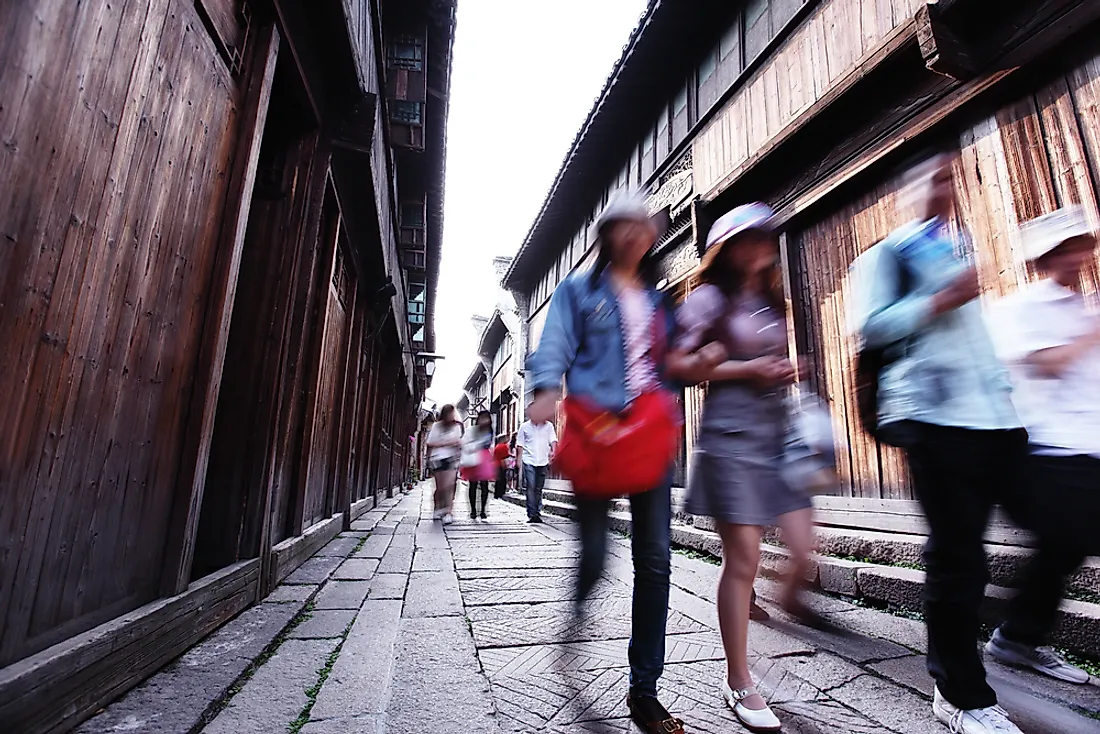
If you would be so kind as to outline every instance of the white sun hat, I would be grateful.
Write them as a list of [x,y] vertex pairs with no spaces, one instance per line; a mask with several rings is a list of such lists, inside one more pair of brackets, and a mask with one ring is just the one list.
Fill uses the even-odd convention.
[[1095,241],[1095,234],[1088,222],[1085,209],[1080,205],[1069,205],[1058,210],[1031,220],[1020,225],[1019,234],[1023,252],[1027,261],[1032,262],[1047,254],[1068,240],[1078,237],[1090,237]]

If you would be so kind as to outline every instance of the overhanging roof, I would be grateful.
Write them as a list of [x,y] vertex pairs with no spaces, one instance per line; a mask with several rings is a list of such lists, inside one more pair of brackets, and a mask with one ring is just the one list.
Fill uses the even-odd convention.
[[654,122],[660,108],[680,90],[701,57],[708,52],[741,3],[719,3],[708,0],[652,0],[610,74],[601,93],[576,136],[527,235],[503,279],[504,288],[519,289],[529,286],[579,229],[584,226],[591,211],[638,142]]
[[478,347],[478,355],[492,359],[508,331],[507,326],[504,321],[500,310],[496,309],[490,319],[486,324],[482,331]]

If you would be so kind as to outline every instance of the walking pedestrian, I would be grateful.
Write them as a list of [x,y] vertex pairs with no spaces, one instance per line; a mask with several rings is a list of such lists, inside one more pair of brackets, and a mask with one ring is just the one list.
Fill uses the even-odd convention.
[[434,517],[445,525],[453,523],[453,507],[456,489],[458,461],[462,445],[463,431],[461,423],[457,420],[454,405],[447,404],[441,408],[439,417],[430,430],[427,441],[430,455],[430,466],[435,481],[434,504]]
[[526,492],[528,523],[541,523],[542,495],[550,462],[557,440],[555,428],[547,416],[540,416],[536,419],[529,411],[528,418],[520,427],[516,443],[517,452],[522,471],[522,479]]
[[[554,414],[563,377],[570,397],[618,414],[647,393],[663,389],[665,382],[662,348],[653,335],[669,333],[673,324],[672,310],[656,288],[655,262],[650,253],[659,232],[642,202],[626,195],[610,203],[598,220],[598,257],[591,271],[568,276],[555,290],[537,351],[529,358],[527,374],[536,396],[528,411],[534,426]],[[663,673],[670,573],[671,470],[666,479],[653,489],[630,495],[634,575],[632,630],[629,646],[630,686],[627,702],[633,719],[646,733],[683,734],[683,722],[671,716],[658,699],[657,683]],[[582,615],[585,601],[602,574],[607,552],[609,500],[576,496],[582,555],[577,573],[576,614]],[[524,430],[518,443],[528,451]]]
[[496,464],[493,463],[490,451],[493,444],[493,432],[492,417],[489,411],[481,410],[478,414],[474,425],[468,433],[463,443],[463,454],[471,459],[462,463],[469,465],[468,492],[471,519],[476,519],[479,515],[477,511],[477,498],[479,491],[482,498],[480,519],[487,520],[487,506],[489,494],[489,482],[487,478],[491,471],[494,476]]
[[1029,222],[1021,228],[1021,244],[1031,267],[1044,277],[998,303],[990,317],[996,352],[1009,367],[1014,382],[1013,400],[1029,435],[1027,484],[1012,513],[1038,535],[1038,549],[1004,620],[984,649],[993,657],[1007,664],[1025,667],[1067,682],[1088,684],[1090,674],[1068,663],[1046,646],[1068,578],[1091,555],[1100,555],[1100,536],[1096,528],[1100,515],[1100,317],[1089,308],[1081,292],[1081,272],[1094,261],[1097,240],[1080,206],[1070,206]]
[[997,358],[978,303],[980,290],[976,268],[957,253],[966,240],[952,236],[949,226],[954,210],[953,155],[937,154],[907,170],[904,195],[917,211],[917,220],[905,225],[856,259],[851,270],[856,305],[854,317],[865,348],[890,350],[894,359],[879,372],[877,421],[879,438],[904,449],[913,478],[913,487],[928,522],[929,535],[924,552],[924,607],[928,636],[927,670],[935,680],[933,711],[936,718],[962,734],[1013,733],[1020,731],[997,704],[997,695],[988,683],[978,645],[979,611],[989,577],[982,540],[993,505],[1012,495],[1025,470],[1027,436],[1012,405],[1007,371]]
[[494,490],[494,497],[498,499],[505,497],[508,483],[508,461],[511,457],[512,450],[508,443],[502,439],[493,447],[493,457],[496,467],[496,474]]
[[714,518],[722,542],[723,562],[717,593],[719,623],[727,660],[727,676],[722,689],[724,699],[742,724],[755,731],[779,731],[781,723],[756,689],[749,670],[747,641],[763,528],[779,524],[791,558],[782,606],[799,620],[820,627],[820,618],[801,602],[800,592],[813,542],[812,505],[809,495],[789,485],[780,474],[788,417],[783,390],[796,380],[796,371],[787,356],[787,339],[777,234],[773,227],[774,212],[758,202],[736,208],[716,221],[707,236],[707,248],[697,273],[703,284],[684,301],[677,315],[679,334],[669,361],[670,374],[689,383],[709,381],[692,461],[686,505],[687,512]]

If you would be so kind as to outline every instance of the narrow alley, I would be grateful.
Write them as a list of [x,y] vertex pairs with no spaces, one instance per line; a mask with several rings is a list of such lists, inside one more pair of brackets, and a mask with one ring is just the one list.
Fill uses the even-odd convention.
[[[608,570],[585,623],[573,624],[568,601],[577,546],[571,522],[526,525],[521,508],[506,502],[492,504],[489,521],[461,519],[445,530],[431,520],[431,492],[424,485],[367,513],[289,577],[271,596],[233,621],[80,728],[80,733],[201,731],[210,734],[297,732],[304,734],[523,732],[631,732],[625,704],[631,573],[629,538],[614,537]],[[922,623],[814,594],[813,605],[840,627],[839,633],[822,633],[787,623],[768,602],[776,589],[765,579],[756,586],[774,620],[751,625],[750,643],[761,688],[790,732],[943,732],[927,714],[932,684],[924,671]],[[740,731],[717,691],[724,669],[713,600],[718,566],[697,556],[674,553],[663,695],[671,711],[685,720],[689,733]],[[1100,685],[1072,686],[990,663],[991,676],[1004,705],[1027,731],[1100,733],[1100,721],[1082,714],[1100,710]]]

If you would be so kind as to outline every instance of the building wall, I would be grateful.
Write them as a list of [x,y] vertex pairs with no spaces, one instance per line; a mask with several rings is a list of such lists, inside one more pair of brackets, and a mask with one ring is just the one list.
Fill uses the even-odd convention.
[[[1095,227],[1100,221],[1097,211],[1097,173],[1100,169],[1100,53],[1084,63],[1071,67],[1015,101],[971,120],[957,130],[961,154],[955,168],[959,205],[954,226],[967,232],[974,246],[986,301],[1011,293],[1029,277],[1015,232],[1018,224],[1069,203],[1084,204]],[[897,449],[876,445],[857,425],[852,378],[856,346],[847,333],[846,307],[851,295],[847,268],[854,258],[912,215],[899,205],[897,179],[878,180],[873,187],[794,234],[800,259],[797,275],[805,294],[800,320],[804,320],[805,346],[814,356],[818,382],[833,407],[845,496],[890,499],[912,499],[907,472]],[[1085,277],[1086,292],[1095,298],[1100,278],[1095,264]]]
[[[736,186],[737,196],[774,197],[794,223],[789,238],[799,305],[796,327],[801,347],[814,351],[818,386],[833,402],[845,493],[857,498],[909,499],[908,476],[897,452],[874,445],[852,421],[851,368],[852,346],[845,336],[846,271],[851,260],[902,221],[905,215],[896,211],[896,182],[864,170],[915,137],[955,137],[961,145],[959,226],[967,228],[976,242],[988,298],[1011,291],[1026,275],[1011,235],[1017,223],[1068,202],[1084,202],[1095,218],[1098,162],[1097,59],[1079,60],[1051,76],[1051,57],[1032,64],[1043,83],[1006,106],[1003,93],[981,95],[981,90],[1008,88],[998,67],[964,85],[920,67],[918,11],[923,3],[906,0],[826,0],[816,3],[751,2],[700,63],[685,86],[653,123],[658,132],[670,127],[669,145],[642,139],[573,237],[560,243],[560,259],[525,291],[530,304],[528,352],[535,350],[545,321],[545,306],[557,283],[572,270],[582,269],[593,260],[591,222],[617,187],[639,184],[655,204],[664,203],[660,190],[673,188],[672,175],[685,148],[691,152],[692,192],[700,209]],[[769,166],[769,157],[796,135],[804,123],[841,99],[855,105],[859,81],[886,62],[907,68],[906,86],[888,90],[897,97],[871,130],[871,115],[847,132],[818,130],[832,136],[826,150],[814,151],[804,135],[799,150],[826,161],[799,160],[789,173]],[[697,261],[697,241],[716,212],[692,211],[694,231],[685,243],[664,250],[663,273],[679,299],[697,286],[687,274]],[[945,88],[966,99],[1002,100],[972,103],[965,113],[908,121],[928,98],[946,97]],[[705,389],[691,387],[683,396],[686,411],[685,454],[690,452]],[[1013,53],[1027,33],[992,28],[990,38],[1003,38],[1003,51]],[[768,39],[783,35],[769,50],[754,29],[760,6],[768,6]],[[768,183],[754,194],[739,183],[750,173]],[[1079,34],[1061,50],[1077,52],[1090,43]],[[1098,276],[1090,273],[1089,289],[1096,290]]]
[[5,143],[0,149],[0,226],[6,246],[0,247],[0,401],[7,417],[0,429],[0,528],[0,666],[154,599],[160,587],[165,540],[168,536],[206,309],[209,299],[236,140],[241,91],[191,4],[162,0],[139,4],[78,4],[59,0],[35,4],[5,3],[0,13],[6,39],[0,57],[0,122]]
[[[381,41],[360,47],[357,71],[299,65],[300,54],[335,65],[340,53],[324,54],[309,44],[371,39],[373,3],[346,3],[359,35],[328,24],[336,15],[288,16],[302,25],[287,27],[257,4],[245,37],[237,0],[155,0],[145,3],[78,3],[0,3],[0,131],[0,402],[7,418],[0,433],[0,729],[30,733],[67,730],[262,596],[350,520],[352,501],[384,494],[406,478],[423,386],[413,381],[403,277],[394,278],[398,293],[389,302],[375,303],[379,272],[400,272],[392,194],[393,163],[372,169],[370,160],[389,157],[382,115],[364,155],[328,138],[343,107],[326,107],[319,93],[353,77],[363,90],[381,91],[368,70],[380,68]],[[350,205],[376,196],[377,212]]]

